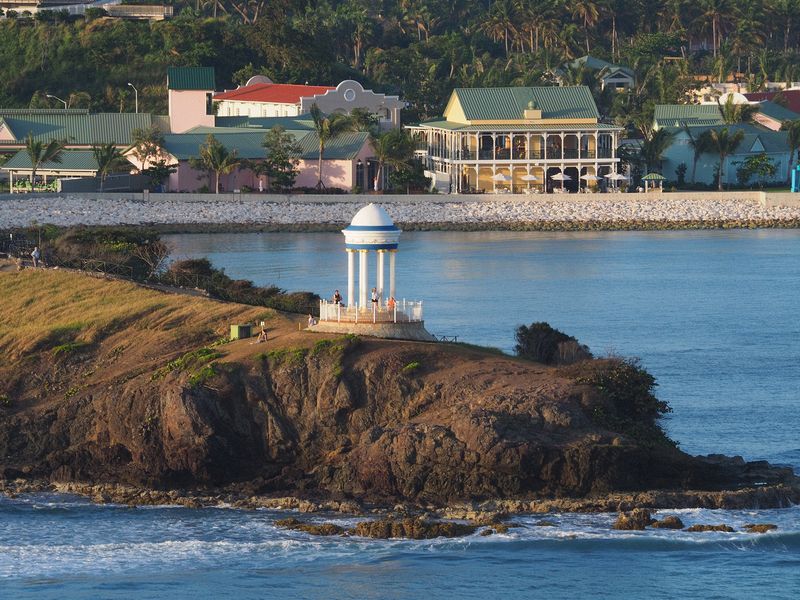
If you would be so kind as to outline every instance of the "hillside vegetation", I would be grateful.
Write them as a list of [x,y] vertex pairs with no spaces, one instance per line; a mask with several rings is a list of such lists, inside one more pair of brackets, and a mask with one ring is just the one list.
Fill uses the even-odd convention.
[[0,107],[62,107],[46,93],[64,98],[71,107],[91,107],[98,110],[133,111],[134,96],[128,82],[138,86],[140,110],[166,113],[165,67],[193,65],[215,66],[220,89],[244,83],[253,74],[266,74],[278,82],[333,85],[349,77],[381,91],[401,94],[410,104],[407,120],[438,116],[453,87],[553,84],[552,70],[567,60],[589,53],[636,70],[637,88],[626,94],[601,93],[595,75],[578,71],[567,74],[568,83],[591,84],[602,113],[629,124],[648,111],[648,102],[679,102],[697,74],[723,80],[734,74],[757,90],[767,81],[797,81],[800,24],[796,0],[636,0],[632,1],[500,0],[382,0],[296,0],[260,1],[220,0],[198,4],[180,0],[173,3],[178,17],[164,22],[137,22],[106,18],[95,9],[86,17],[71,18],[58,13],[43,13],[35,19],[15,17],[0,22]]

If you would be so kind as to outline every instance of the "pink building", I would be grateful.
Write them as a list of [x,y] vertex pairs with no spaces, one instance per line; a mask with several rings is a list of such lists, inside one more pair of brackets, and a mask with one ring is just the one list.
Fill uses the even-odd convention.
[[210,67],[169,67],[167,73],[168,105],[171,132],[176,133],[184,132],[194,127],[201,126],[214,127],[215,119],[212,100],[215,87],[214,69]]
[[[189,159],[200,156],[200,148],[210,133],[230,151],[235,150],[239,158],[255,161],[266,157],[266,151],[262,145],[267,129],[210,128],[199,127],[185,133],[165,135],[162,156],[168,164],[177,167],[176,172],[170,175],[166,191],[177,192],[195,192],[205,187],[210,191],[214,191],[215,183],[213,174],[195,170],[189,164]],[[322,162],[322,181],[326,188],[350,191],[356,188],[367,189],[376,169],[373,150],[367,132],[351,132],[339,135],[327,143]],[[301,149],[298,166],[299,174],[295,182],[295,187],[314,188],[319,181],[319,147],[316,133],[308,129],[291,130]],[[238,169],[220,178],[221,191],[241,190],[246,187],[254,191],[267,190],[270,184],[264,176],[258,177],[250,169]],[[128,153],[129,160],[140,167],[132,154]]]

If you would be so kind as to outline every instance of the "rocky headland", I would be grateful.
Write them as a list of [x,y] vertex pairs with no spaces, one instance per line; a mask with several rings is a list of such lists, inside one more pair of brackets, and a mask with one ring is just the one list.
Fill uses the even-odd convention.
[[[10,494],[39,489],[84,493],[99,501],[139,504],[229,505],[363,513],[377,510],[403,517],[420,514],[463,519],[520,512],[629,510],[638,508],[781,506],[800,501],[800,485],[790,469],[718,456],[692,457],[678,450],[640,408],[644,399],[624,382],[631,373],[618,359],[596,359],[560,367],[548,366],[461,344],[426,343],[318,335],[297,330],[303,316],[139,287],[132,283],[55,270],[28,270],[0,273],[0,447],[1,489]],[[263,321],[269,328],[268,343],[225,340],[230,323]]]

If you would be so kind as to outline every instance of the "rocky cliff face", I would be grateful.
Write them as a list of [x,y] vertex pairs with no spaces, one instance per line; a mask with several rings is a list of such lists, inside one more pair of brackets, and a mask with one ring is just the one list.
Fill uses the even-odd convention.
[[[595,415],[608,404],[596,387],[579,382],[582,367],[560,370],[460,346],[317,336],[296,333],[260,346],[240,341],[198,352],[196,348],[174,361],[117,364],[103,377],[96,377],[120,343],[114,336],[74,352],[20,354],[4,372],[19,375],[6,380],[4,393],[14,401],[0,415],[0,474],[7,478],[45,478],[55,481],[119,482],[160,488],[220,486],[240,482],[253,492],[349,497],[387,503],[399,500],[440,504],[466,499],[584,496],[615,491],[667,488],[721,489],[759,482],[791,481],[791,472],[755,464],[691,458],[658,438],[642,439],[598,425]],[[136,328],[114,334],[136,341]],[[604,369],[610,365],[595,360],[585,368]],[[37,378],[19,376],[20,368],[37,372]]]

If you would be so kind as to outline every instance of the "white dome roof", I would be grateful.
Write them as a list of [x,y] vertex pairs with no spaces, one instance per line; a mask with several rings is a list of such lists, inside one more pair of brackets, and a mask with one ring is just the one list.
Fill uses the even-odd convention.
[[351,226],[362,227],[377,227],[381,228],[393,226],[393,221],[385,209],[378,205],[371,203],[358,211],[351,221]]
[[371,203],[357,212],[349,226],[342,231],[345,237],[346,248],[353,250],[397,250],[401,230],[395,226],[391,218],[383,207]]

